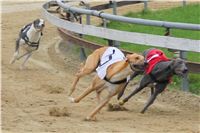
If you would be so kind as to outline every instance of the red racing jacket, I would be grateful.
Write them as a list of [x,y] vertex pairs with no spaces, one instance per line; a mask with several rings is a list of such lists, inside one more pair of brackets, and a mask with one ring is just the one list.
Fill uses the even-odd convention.
[[169,61],[169,59],[165,56],[164,52],[158,49],[153,49],[147,53],[146,58],[146,60],[145,58],[147,64],[148,64],[145,68],[145,73],[148,74],[151,72],[156,64],[161,61]]

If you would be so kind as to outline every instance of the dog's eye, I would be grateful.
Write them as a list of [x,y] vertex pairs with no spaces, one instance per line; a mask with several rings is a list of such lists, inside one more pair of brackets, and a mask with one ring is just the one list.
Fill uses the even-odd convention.
[[138,55],[137,57],[135,57],[136,60],[140,60],[139,59]]

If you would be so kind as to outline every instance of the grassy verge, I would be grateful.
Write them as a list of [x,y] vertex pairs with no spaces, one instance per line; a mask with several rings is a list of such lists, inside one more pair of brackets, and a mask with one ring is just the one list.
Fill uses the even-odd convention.
[[[196,24],[200,24],[200,14],[199,10],[200,8],[200,4],[191,4],[193,5],[188,5],[184,7],[179,7],[175,8],[156,11],[144,11],[137,13],[130,12],[125,15],[125,16],[129,17],[156,20],[166,21],[177,22],[189,23]],[[112,29],[116,29],[124,31],[136,32],[152,34],[160,35],[164,35],[165,31],[165,29],[161,27],[146,26],[133,24],[129,24],[115,21],[111,21],[108,25],[108,27]],[[191,39],[200,40],[200,31],[180,30],[176,29],[172,29],[171,32],[171,36]],[[200,83],[197,81],[200,81],[200,75],[198,74],[189,74],[188,79],[189,77],[189,87],[190,91],[196,94],[200,95]],[[146,49],[150,48],[150,46],[140,45],[121,42],[120,48],[140,53]],[[188,60],[196,62],[200,62],[200,53],[188,52],[187,54],[187,58]],[[91,36],[84,37],[88,40],[101,44],[107,45],[107,41],[103,39]],[[170,88],[180,88],[181,81],[179,77],[174,76],[173,82],[170,86]],[[165,52],[168,57],[172,58],[173,54],[168,51],[168,50],[164,48],[159,48],[161,49]]]

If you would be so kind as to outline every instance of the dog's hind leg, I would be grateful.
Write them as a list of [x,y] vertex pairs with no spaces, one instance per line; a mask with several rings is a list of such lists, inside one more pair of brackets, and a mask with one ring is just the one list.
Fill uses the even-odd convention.
[[96,89],[96,92],[97,104],[100,104],[101,98],[100,100],[100,96],[101,92],[108,86],[103,85],[105,86],[100,87],[102,88]]
[[20,68],[22,71],[25,67],[25,65],[28,60],[32,54],[32,52],[31,52],[25,56],[25,60],[24,61],[20,67]]
[[142,79],[140,83],[139,87],[138,87],[130,94],[125,98],[124,98],[122,102],[121,100],[119,104],[122,105],[127,102],[130,98],[139,92],[144,88],[150,83],[151,83],[151,79],[149,75],[145,75]]
[[167,85],[167,83],[161,83],[163,84],[159,83],[157,84],[156,84],[154,93],[151,95],[148,101],[145,106],[141,112],[142,113],[144,113],[148,108],[152,103],[153,105],[154,100],[156,99],[157,95],[163,91]]
[[76,85],[81,77],[82,77],[93,72],[97,66],[99,61],[99,57],[95,54],[90,54],[92,55],[89,55],[86,61],[84,66],[80,69],[78,73],[76,73],[76,77],[74,81],[73,82],[72,87],[69,93],[69,95],[70,97],[75,90],[76,86]]
[[19,54],[19,51],[20,39],[17,39],[16,44],[15,50],[12,60],[11,59],[10,64],[12,64],[16,61]]
[[109,91],[109,93],[107,97],[92,111],[86,118],[86,120],[93,120],[95,115],[97,114],[95,113],[98,113],[110,100],[114,95],[116,95],[125,84],[123,84],[121,85],[116,88],[114,89],[116,90]]
[[112,97],[118,93],[118,88],[116,88],[116,90],[112,92],[110,92],[106,98],[91,112],[86,118],[86,120],[93,120],[95,115],[109,102]]
[[105,99],[92,111],[86,118],[86,120],[93,120],[96,113],[98,113],[101,109],[103,107],[108,103],[112,96],[109,95],[106,99]]

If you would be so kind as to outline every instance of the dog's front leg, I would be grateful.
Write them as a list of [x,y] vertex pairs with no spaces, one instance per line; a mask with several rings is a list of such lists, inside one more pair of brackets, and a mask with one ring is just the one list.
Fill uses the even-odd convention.
[[116,88],[114,89],[116,90],[109,91],[109,93],[107,97],[92,111],[86,118],[86,120],[94,120],[94,118],[95,114],[99,112],[110,100],[111,98],[119,92],[119,89],[123,86],[121,85]]
[[154,92],[150,97],[147,103],[144,108],[141,112],[142,113],[144,113],[148,108],[152,103],[153,105],[154,100],[156,99],[157,95],[163,91],[167,85],[167,83],[157,83],[155,87],[155,91]]
[[86,120],[91,121],[89,120],[94,120],[94,118],[95,114],[101,110],[101,108],[105,106],[109,101],[111,97],[110,96],[108,97],[104,100],[91,112],[86,118]]
[[32,52],[31,52],[25,56],[25,60],[24,61],[20,67],[20,68],[22,71],[25,67],[25,65],[28,60],[32,54]]
[[138,87],[129,95],[121,101],[120,102],[119,104],[122,105],[127,102],[130,98],[139,92],[144,88],[150,83],[152,82],[152,81],[149,75],[145,75],[142,79],[140,83],[139,87]]
[[124,93],[125,90],[130,81],[141,73],[138,72],[134,72],[131,76],[129,81],[127,82],[126,83],[122,89],[118,94],[117,99],[119,100]]

